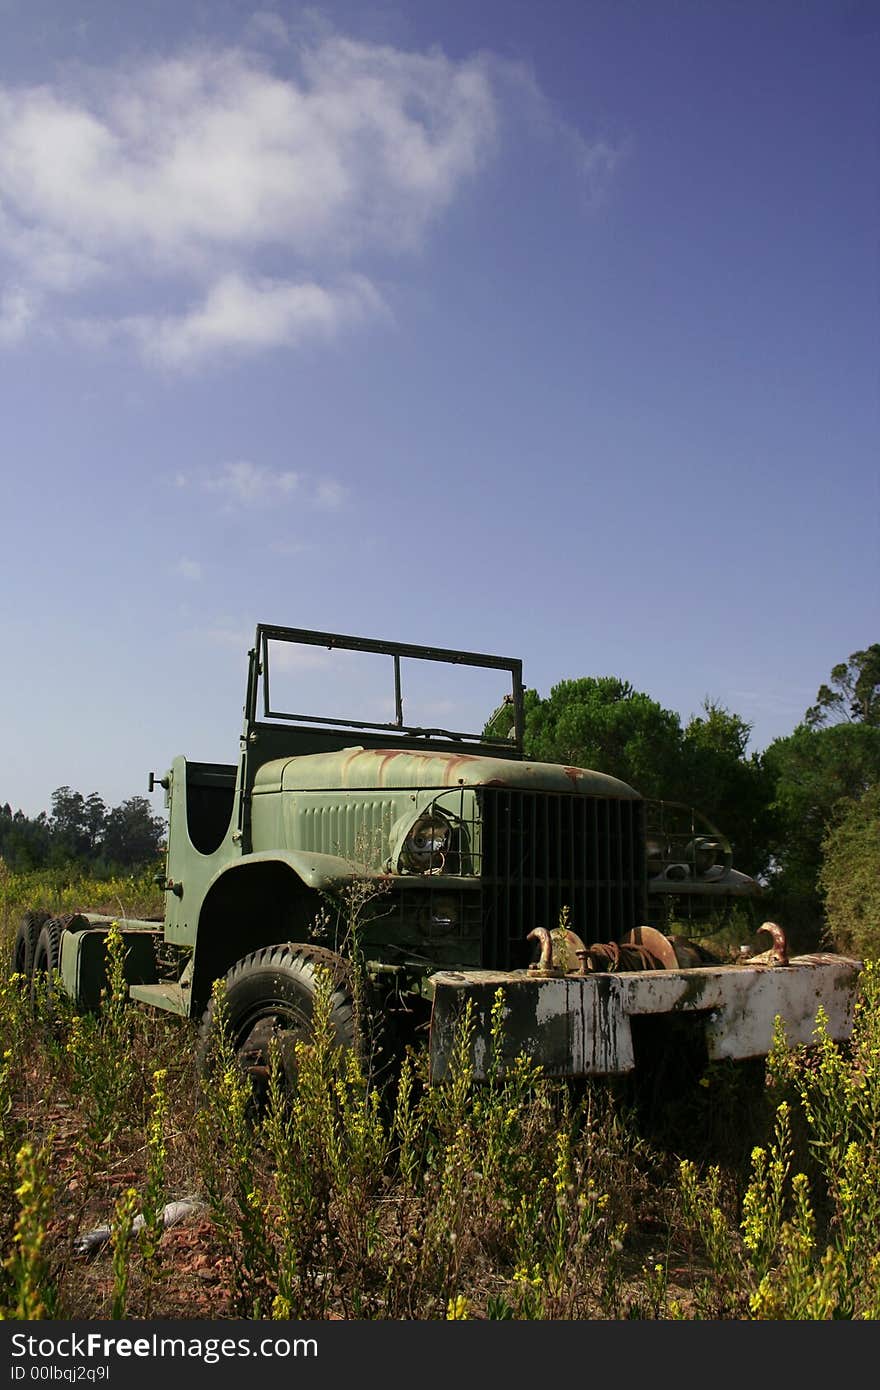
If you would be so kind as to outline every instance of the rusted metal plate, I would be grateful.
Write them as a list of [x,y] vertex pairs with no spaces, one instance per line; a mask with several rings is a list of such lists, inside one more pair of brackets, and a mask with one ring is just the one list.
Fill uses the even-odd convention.
[[541,1065],[546,1074],[560,1076],[611,1075],[633,1071],[635,1063],[631,1022],[635,1016],[687,1014],[702,1022],[709,1059],[744,1059],[766,1055],[771,1046],[776,1015],[782,1016],[789,1042],[796,1045],[811,1042],[820,1005],[828,1016],[828,1032],[835,1041],[849,1037],[861,961],[827,954],[794,957],[787,966],[753,965],[705,966],[686,969],[542,978],[523,972],[441,972],[431,977],[434,991],[430,1046],[432,1080],[443,1081],[448,1071],[459,1022],[467,1000],[472,1001],[474,1026],[471,1054],[476,1078],[485,1079],[489,1070],[491,1009],[498,989],[503,989],[504,1009],[501,1048],[502,1067],[522,1053]]

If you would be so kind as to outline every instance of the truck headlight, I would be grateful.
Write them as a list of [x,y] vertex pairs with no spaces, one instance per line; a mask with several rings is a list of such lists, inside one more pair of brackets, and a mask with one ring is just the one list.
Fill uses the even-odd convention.
[[419,818],[409,832],[403,845],[400,857],[401,867],[406,871],[427,874],[442,873],[448,855],[452,847],[453,829],[449,821],[434,811]]

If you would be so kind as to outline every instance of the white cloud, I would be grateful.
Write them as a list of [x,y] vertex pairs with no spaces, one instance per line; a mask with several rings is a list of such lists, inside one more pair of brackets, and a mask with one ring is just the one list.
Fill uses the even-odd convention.
[[200,304],[179,315],[129,317],[118,326],[135,337],[147,358],[169,368],[194,366],[207,357],[229,352],[250,353],[268,348],[294,346],[310,336],[333,337],[337,332],[383,310],[381,297],[363,277],[353,277],[329,289],[313,283],[294,283],[260,279],[250,282],[235,274],[226,275],[211,286]]
[[[387,312],[370,257],[420,249],[431,226],[493,155],[502,123],[513,142],[538,135],[577,170],[591,200],[615,171],[624,148],[602,140],[591,142],[559,118],[526,67],[485,54],[454,61],[437,49],[413,52],[329,34],[313,11],[303,11],[290,23],[273,9],[254,12],[244,30],[252,46],[198,47],[100,69],[72,68],[54,84],[0,86],[0,274],[20,288],[20,301],[5,308],[0,339],[12,345],[43,319],[94,349],[128,339],[154,364],[171,368],[192,367],[233,352],[259,353],[353,330]],[[108,307],[114,294],[124,299],[125,309]]]
[[588,203],[596,205],[603,201],[610,182],[622,163],[631,156],[632,148],[631,143],[627,138],[615,143],[609,140],[586,141],[578,132],[568,129],[566,138],[574,153],[575,165],[579,172],[583,192]]
[[318,482],[315,491],[315,504],[322,509],[335,510],[343,504],[348,495],[348,490],[340,483],[331,479],[325,479]]
[[290,497],[300,485],[300,475],[292,471],[274,471],[244,460],[225,464],[217,474],[206,479],[205,486],[208,490],[219,493],[234,501],[253,504]]
[[0,295],[0,343],[12,344],[24,337],[35,315],[35,306],[33,296],[20,287],[12,287]]
[[[582,131],[561,116],[557,107],[542,90],[530,68],[522,62],[494,62],[492,68],[496,98],[501,102],[504,88],[504,105],[514,137],[527,141],[536,137],[559,156],[567,169],[573,170],[586,206],[593,209],[602,203],[612,178],[632,152],[632,142],[628,134],[613,139],[610,135],[587,138]],[[516,116],[525,124],[517,130]]]
[[26,274],[29,281],[34,287],[43,287],[54,292],[65,292],[79,288],[99,278],[105,272],[101,262],[94,257],[79,250],[63,232],[46,225],[28,225],[11,215],[3,206],[4,183],[0,176],[0,241],[6,261],[16,267],[18,272]]
[[335,509],[342,505],[348,494],[348,489],[335,479],[328,477],[317,479],[293,470],[274,470],[246,459],[224,463],[217,472],[202,477],[203,488],[222,497],[227,503],[254,506],[282,503],[295,497],[301,505],[323,509]]
[[[137,289],[148,302],[164,301],[164,311],[129,315],[122,324],[154,361],[187,364],[221,348],[267,349],[358,324],[382,309],[382,299],[365,276],[348,274],[354,256],[418,246],[428,226],[483,164],[492,146],[498,113],[486,59],[450,60],[438,51],[422,54],[326,36],[287,51],[282,76],[265,56],[240,48],[200,49],[111,70],[76,71],[64,85],[0,86],[0,254],[24,285],[84,297],[99,283]],[[266,254],[291,260],[296,272],[271,281],[261,277],[257,265]],[[265,12],[254,21],[278,43],[284,36],[281,17]],[[77,305],[81,325],[97,316]],[[181,296],[197,306],[180,310]]]
[[193,582],[197,582],[201,580],[203,576],[203,569],[200,562],[187,558],[181,558],[175,567],[175,573],[185,579]]

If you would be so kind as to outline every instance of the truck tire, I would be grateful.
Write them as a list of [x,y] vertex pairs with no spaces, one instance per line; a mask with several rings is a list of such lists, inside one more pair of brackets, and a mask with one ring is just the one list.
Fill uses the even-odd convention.
[[27,911],[18,925],[14,941],[12,957],[12,972],[21,976],[29,984],[32,973],[35,949],[40,930],[49,917],[46,911]]
[[[289,942],[259,949],[238,961],[225,975],[225,1014],[231,1042],[238,1059],[254,1083],[258,1098],[264,1092],[268,1077],[271,1037],[280,1038],[282,1062],[288,1083],[294,1080],[294,1044],[310,1037],[314,1005],[322,969],[331,979],[330,1023],[339,1048],[354,1048],[357,1034],[352,978],[348,965],[339,955],[322,948]],[[201,1020],[197,1058],[203,1076],[210,1070],[211,1054],[217,1025],[215,1002],[212,998]]]
[[50,999],[53,992],[53,976],[60,966],[62,924],[57,918],[47,918],[38,934],[34,951],[31,975],[31,998],[35,1003],[41,983],[45,982],[46,989]]

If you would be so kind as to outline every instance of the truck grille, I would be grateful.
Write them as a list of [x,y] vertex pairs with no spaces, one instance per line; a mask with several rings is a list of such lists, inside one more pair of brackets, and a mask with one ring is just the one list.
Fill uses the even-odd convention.
[[642,801],[634,799],[592,798],[580,795],[548,794],[498,788],[481,788],[478,793],[482,814],[481,878],[484,928],[482,951],[482,967],[494,969],[522,968],[534,957],[534,944],[525,942],[528,932],[536,926],[556,928],[562,907],[568,906],[570,927],[588,944],[619,939],[644,920],[646,882]]

